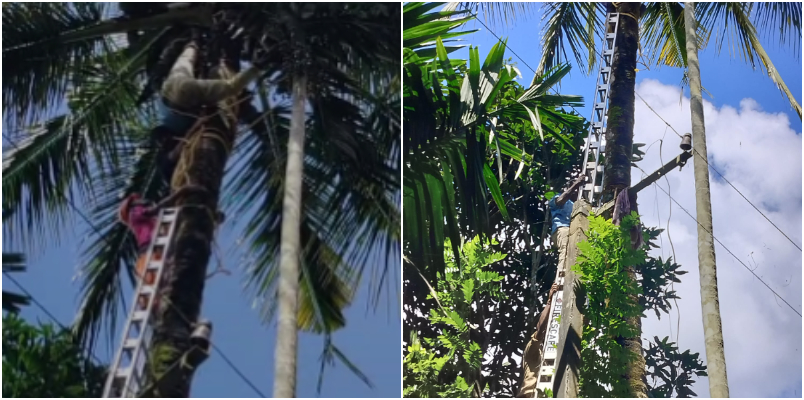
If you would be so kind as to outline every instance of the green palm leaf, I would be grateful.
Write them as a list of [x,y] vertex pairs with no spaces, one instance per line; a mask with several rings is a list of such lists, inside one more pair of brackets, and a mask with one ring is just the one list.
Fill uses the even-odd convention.
[[5,118],[12,127],[25,122],[31,123],[43,116],[43,112],[51,109],[67,94],[75,76],[75,71],[89,63],[105,49],[106,41],[105,37],[97,37],[92,40],[63,43],[54,39],[65,33],[93,26],[102,19],[107,3],[38,3],[32,4],[11,3],[3,5],[3,59],[15,61],[6,64],[2,86],[3,96],[3,108],[8,111]]
[[[2,306],[3,310],[12,313],[18,313],[22,307],[30,304],[30,299],[26,296],[16,293],[3,290],[2,295]],[[21,253],[4,253],[2,255],[2,266],[4,274],[22,272],[26,271],[25,255]]]
[[[793,94],[786,85],[759,41],[757,32],[749,17],[750,9],[745,3],[701,3],[700,7],[696,7],[696,18],[707,32],[722,32],[716,44],[719,52],[727,37],[731,48],[754,68],[756,64],[755,57],[759,58],[760,66],[764,68],[771,79],[788,100],[801,119],[802,114],[801,107]],[[786,8],[762,8],[761,23],[766,24],[775,19],[785,19],[790,18],[790,22],[782,25],[790,27],[797,27],[800,39],[800,4],[798,10],[798,18],[779,13],[796,11],[796,7]],[[770,14],[771,11],[779,14]]]

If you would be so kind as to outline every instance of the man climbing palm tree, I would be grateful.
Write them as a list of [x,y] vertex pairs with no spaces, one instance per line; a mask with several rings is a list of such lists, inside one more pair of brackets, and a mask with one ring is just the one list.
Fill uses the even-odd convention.
[[[553,284],[548,295],[548,300],[542,311],[534,333],[530,338],[523,354],[523,366],[522,383],[517,397],[534,397],[534,392],[537,384],[538,372],[541,367],[543,357],[542,350],[544,346],[542,340],[545,336],[553,296],[559,288],[557,284]],[[569,234],[569,225],[574,203],[570,198],[577,198],[578,190],[585,181],[585,175],[581,175],[565,190],[551,199],[548,204],[550,209],[552,224],[553,246],[558,249],[558,257],[557,272],[564,271]]]
[[[261,74],[265,65],[265,57],[256,58],[251,67],[229,79],[223,76],[220,68],[213,68],[213,74],[218,79],[200,79],[196,77],[195,70],[198,54],[198,48],[195,42],[190,41],[174,64],[160,89],[161,97],[160,102],[161,122],[152,132],[153,139],[158,143],[162,143],[158,157],[159,167],[165,181],[169,182],[183,147],[182,139],[193,127],[205,107],[213,108],[224,99],[237,95],[243,91],[247,85],[257,79]],[[171,49],[166,49],[166,54]]]

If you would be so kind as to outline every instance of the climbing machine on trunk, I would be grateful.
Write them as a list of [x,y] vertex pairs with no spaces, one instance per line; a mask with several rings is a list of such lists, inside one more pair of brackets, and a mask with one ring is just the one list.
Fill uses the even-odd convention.
[[153,279],[139,279],[130,313],[124,326],[122,341],[117,351],[105,385],[103,394],[103,398],[139,397],[140,392],[146,385],[145,368],[149,354],[149,346],[153,333],[152,327],[155,304],[154,299],[158,292],[158,288],[165,269],[165,262],[168,258],[175,229],[178,208],[165,208],[160,211],[157,226],[147,252],[146,267],[142,277],[153,275]]
[[[594,98],[592,119],[589,134],[585,142],[585,148],[582,160],[584,164],[582,173],[586,176],[586,184],[580,189],[578,199],[586,198],[591,204],[595,204],[595,199],[601,194],[604,174],[604,162],[606,142],[605,135],[607,124],[608,105],[612,62],[616,47],[616,36],[619,19],[619,13],[608,13],[606,17],[606,28]],[[553,390],[557,360],[560,319],[562,308],[564,277],[567,268],[572,266],[558,265],[555,283],[559,285],[559,289],[554,295],[550,312],[550,321],[542,342],[544,346],[542,362],[539,369],[535,397],[549,389]]]

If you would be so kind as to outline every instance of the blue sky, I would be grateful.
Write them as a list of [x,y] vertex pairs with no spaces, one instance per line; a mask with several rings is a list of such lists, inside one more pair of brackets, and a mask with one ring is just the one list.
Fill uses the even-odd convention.
[[[710,171],[715,236],[727,247],[716,245],[720,301],[730,393],[731,397],[800,397],[802,393],[801,318],[788,308],[757,280],[762,279],[800,312],[802,308],[801,253],[716,174]],[[699,52],[702,84],[714,97],[704,94],[707,141],[710,163],[800,246],[802,229],[801,120],[784,97],[762,70],[754,70],[741,59],[730,57],[727,44],[719,56],[712,45]],[[646,225],[667,228],[654,255],[674,258],[688,272],[675,287],[681,297],[670,315],[657,319],[651,311],[643,321],[643,338],[670,336],[683,349],[690,349],[705,360],[697,260],[697,224],[658,187],[652,186],[639,193],[640,212]],[[665,119],[681,133],[690,132],[689,89],[680,90],[682,69],[639,65],[636,90]],[[519,83],[528,86],[534,74],[524,63],[536,69],[540,59],[540,15],[537,11],[526,19],[518,19],[507,27],[487,24],[498,36],[509,39],[505,58],[511,57],[525,77]],[[635,142],[647,143],[645,159],[638,164],[649,173],[679,153],[679,140],[637,97],[636,102]],[[802,91],[801,52],[771,44],[763,37],[763,44],[781,75],[800,104]],[[657,183],[691,214],[696,215],[692,159],[684,169],[673,171]],[[581,95],[588,102],[595,88],[596,72],[588,77],[575,67],[558,88],[559,93]],[[481,62],[497,40],[480,22],[472,21],[465,28],[480,31],[463,37],[465,43],[479,46]],[[699,377],[692,389],[701,397],[709,397],[708,379]],[[468,59],[468,51],[463,49],[449,55],[454,58]],[[640,180],[643,173],[633,168],[632,185]],[[585,118],[591,117],[591,107],[577,107]],[[756,279],[726,248],[757,273]]]

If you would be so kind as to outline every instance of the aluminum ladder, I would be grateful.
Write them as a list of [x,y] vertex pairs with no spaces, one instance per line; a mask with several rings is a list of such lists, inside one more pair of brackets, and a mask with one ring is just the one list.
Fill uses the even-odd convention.
[[[146,267],[142,277],[138,281],[130,312],[124,327],[121,344],[117,351],[106,382],[103,393],[103,398],[115,398],[138,397],[140,391],[147,383],[144,374],[145,368],[149,354],[150,343],[153,336],[153,315],[154,301],[165,267],[165,261],[168,257],[177,220],[178,208],[165,208],[160,211],[157,221],[157,225],[147,252]],[[144,277],[153,274],[154,278],[152,284],[147,284]],[[141,303],[140,299],[144,300],[144,307]]]
[[586,184],[580,189],[578,199],[585,197],[594,206],[595,197],[602,193],[604,173],[604,165],[600,164],[601,158],[605,156],[606,142],[605,136],[607,125],[608,105],[612,62],[616,47],[616,35],[619,19],[619,13],[609,13],[606,17],[606,30],[593,104],[593,110],[589,134],[585,142],[583,174],[587,177]]
[[[616,36],[619,19],[619,13],[609,13],[606,17],[606,30],[595,93],[592,120],[588,137],[585,142],[585,148],[583,160],[585,164],[583,172],[587,178],[586,183],[580,191],[578,199],[585,198],[594,205],[595,196],[601,194],[604,174],[604,165],[598,163],[605,154],[605,133],[607,125],[607,117],[611,71],[611,67],[616,46]],[[537,382],[534,397],[539,397],[539,391],[553,390],[559,342],[559,330],[564,288],[564,278],[566,270],[566,265],[558,265],[555,282],[560,288],[554,295],[551,304],[549,323],[543,339],[542,360],[537,375]]]

